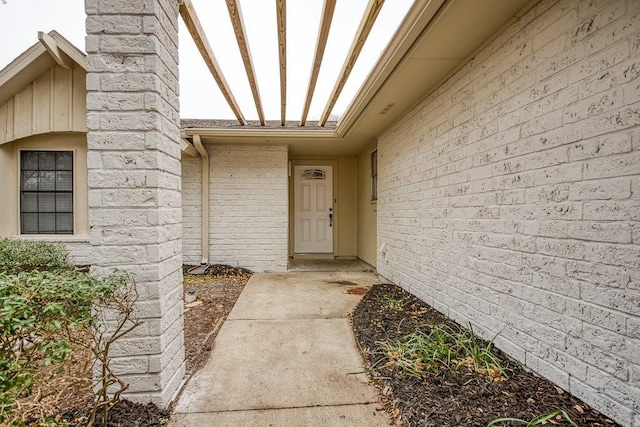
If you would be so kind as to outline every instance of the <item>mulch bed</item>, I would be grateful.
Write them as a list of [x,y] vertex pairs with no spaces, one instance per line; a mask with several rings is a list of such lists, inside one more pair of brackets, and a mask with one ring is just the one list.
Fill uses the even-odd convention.
[[[107,426],[112,427],[155,427],[165,425],[169,418],[171,412],[159,408],[155,405],[151,403],[144,404],[140,403],[136,403],[126,400],[120,400],[109,410],[107,418]],[[82,407],[69,410],[62,414],[62,420],[72,426],[86,426],[89,420],[90,408]],[[102,426],[102,414],[98,413],[94,422],[94,426]]]
[[[220,327],[230,312],[248,280],[252,274],[249,270],[222,265],[213,265],[202,275],[185,275],[184,282],[184,292],[194,291],[196,295],[196,302],[185,305],[184,326],[184,333],[186,360],[186,371],[188,377],[203,366],[208,358],[213,341]],[[184,271],[188,271],[191,266],[185,266]]]
[[[208,358],[213,342],[221,325],[230,312],[252,273],[246,269],[231,267],[227,265],[213,265],[202,275],[184,275],[184,292],[195,291],[196,299],[194,303],[185,305],[184,324],[184,338],[187,376],[191,375],[203,366]],[[127,400],[122,400],[108,411],[108,427],[153,427],[165,425],[170,416],[170,410],[164,410],[151,403],[134,403]],[[58,423],[62,421],[71,426],[76,427],[87,426],[92,394],[90,386],[81,388],[77,388],[63,395],[63,400],[56,405],[60,410],[57,417]],[[102,427],[102,419],[99,414],[93,425]],[[192,266],[184,266],[184,273]]]
[[[379,342],[398,338],[419,329],[428,334],[431,324],[456,328],[456,324],[428,305],[395,285],[375,285],[364,297],[352,315],[352,324],[357,341],[368,366],[368,373],[373,382],[379,389],[383,406],[397,425],[418,426],[485,426],[495,418],[512,417],[528,421],[562,408],[578,426],[616,426],[617,424],[550,382],[524,370],[520,365],[497,350],[495,352],[505,364],[508,379],[500,382],[491,382],[481,375],[462,368],[455,378],[445,374],[436,375],[427,374],[420,378],[403,375],[399,369],[384,366],[388,356],[380,347]],[[554,418],[544,425],[567,426],[571,424],[563,419]],[[390,308],[389,299],[404,301],[402,308]]]

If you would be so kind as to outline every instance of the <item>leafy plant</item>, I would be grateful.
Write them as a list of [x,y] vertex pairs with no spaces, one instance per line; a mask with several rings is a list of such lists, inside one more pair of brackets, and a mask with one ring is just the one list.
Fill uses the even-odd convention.
[[76,272],[57,273],[34,271],[12,275],[0,273],[0,327],[3,331],[0,335],[0,423],[17,399],[30,395],[39,377],[38,373],[42,367],[62,362],[71,353],[74,342],[74,337],[79,336],[81,330],[87,330],[95,324],[94,303],[108,300],[118,288],[122,287],[126,279],[117,275],[99,278]]
[[394,310],[401,310],[404,306],[406,303],[406,299],[402,298],[399,298],[392,295],[386,295],[382,297],[381,296],[380,301],[381,303],[388,308]]
[[27,272],[35,270],[52,272],[57,271],[70,271],[74,270],[74,266],[68,260],[66,251],[62,245],[45,242],[30,241],[24,240],[4,238],[0,238],[0,272],[8,274],[18,274],[22,272]]
[[394,340],[381,341],[377,343],[385,354],[386,360],[383,366],[392,369],[399,369],[402,374],[419,378],[429,374],[439,375],[443,372],[455,377],[459,369],[464,366],[468,369],[481,374],[491,381],[504,381],[507,376],[500,360],[491,350],[492,342],[482,347],[471,326],[468,332],[459,328],[441,327],[437,325],[432,325],[429,333],[418,330]]
[[0,425],[22,425],[35,419],[41,425],[53,425],[57,423],[46,414],[51,409],[46,403],[51,396],[60,396],[64,389],[48,388],[41,384],[44,376],[67,375],[64,363],[73,350],[84,350],[93,356],[96,366],[92,370],[90,361],[79,378],[70,378],[69,386],[82,382],[87,382],[86,375],[93,371],[96,397],[90,416],[91,423],[99,412],[104,426],[107,421],[107,413],[128,385],[118,378],[110,366],[110,348],[115,341],[142,323],[134,318],[133,309],[137,296],[134,283],[124,274],[116,273],[100,278],[80,272],[71,265],[61,247],[48,243],[0,239]]
[[561,419],[563,418],[570,423],[571,426],[578,427],[576,423],[570,418],[566,411],[562,410],[558,410],[539,416],[529,421],[524,420],[516,418],[498,418],[491,421],[486,427],[503,427],[507,424],[504,423],[512,423],[523,424],[527,427],[534,427],[544,425],[549,421],[556,419]]

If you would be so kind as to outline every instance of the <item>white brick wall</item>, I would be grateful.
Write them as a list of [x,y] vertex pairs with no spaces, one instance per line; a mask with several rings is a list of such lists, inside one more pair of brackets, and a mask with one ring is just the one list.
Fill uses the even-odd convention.
[[201,249],[201,241],[202,201],[201,197],[202,183],[201,165],[202,161],[200,157],[192,157],[183,153],[181,162],[182,164],[182,201],[183,205],[182,216],[182,228],[183,232],[182,245],[183,261],[185,264],[198,265],[201,261],[202,256]]
[[134,277],[138,294],[134,316],[145,322],[141,330],[116,342],[111,353],[122,379],[132,386],[123,395],[132,400],[168,405],[180,386],[184,375],[184,365],[182,284],[180,167],[177,32],[178,4],[172,0],[130,0],[125,2],[109,0],[86,0],[87,26],[87,148],[89,216],[91,250],[89,263],[96,274],[109,272],[116,268],[130,272]]
[[495,344],[531,368],[625,425],[640,425],[640,126],[640,2],[633,0],[595,1],[543,1],[508,29],[420,105],[379,138],[378,245],[386,248],[378,254],[378,273],[414,293],[462,324],[472,322],[488,338],[500,332]]
[[[286,271],[288,259],[288,150],[286,146],[264,145],[215,145],[207,147],[210,157],[210,262],[243,267],[256,271]],[[201,231],[201,159],[184,156],[182,161],[183,175],[182,193],[183,197],[183,255],[185,263],[196,264],[200,263]]]

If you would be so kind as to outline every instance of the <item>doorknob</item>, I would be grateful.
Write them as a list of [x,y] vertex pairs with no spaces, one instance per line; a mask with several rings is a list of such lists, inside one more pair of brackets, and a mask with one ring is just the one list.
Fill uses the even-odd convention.
[[331,208],[330,207],[329,212],[330,227],[332,227],[333,221],[333,209]]

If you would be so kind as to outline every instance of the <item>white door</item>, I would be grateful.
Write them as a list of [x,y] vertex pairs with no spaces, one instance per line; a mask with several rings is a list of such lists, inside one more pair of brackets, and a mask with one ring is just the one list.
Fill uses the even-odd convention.
[[299,165],[294,167],[294,253],[333,253],[333,221],[334,217],[333,206],[333,189],[332,166],[313,166]]

